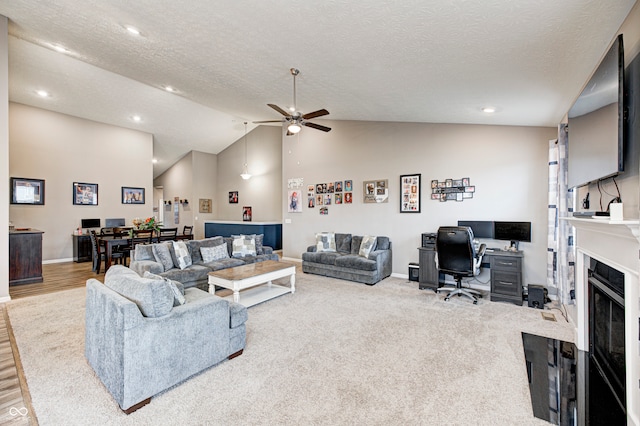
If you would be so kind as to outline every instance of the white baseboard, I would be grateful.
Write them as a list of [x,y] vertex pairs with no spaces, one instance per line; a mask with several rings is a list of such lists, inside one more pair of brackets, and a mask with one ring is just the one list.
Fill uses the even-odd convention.
[[43,261],[42,264],[51,264],[60,263],[71,262],[75,259],[71,258],[65,258],[63,259],[52,259]]
[[302,261],[302,259],[286,257],[281,257],[281,260],[291,262],[301,263]]
[[392,277],[404,279],[409,279],[409,275],[407,274],[396,273],[392,273],[391,276]]
[[0,299],[0,303],[4,303],[8,302],[12,300],[10,296],[4,296],[6,297],[1,297]]

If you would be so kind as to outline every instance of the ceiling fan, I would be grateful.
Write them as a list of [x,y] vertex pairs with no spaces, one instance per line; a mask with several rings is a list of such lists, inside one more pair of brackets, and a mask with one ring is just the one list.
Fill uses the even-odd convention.
[[325,109],[321,109],[307,114],[303,114],[296,109],[296,76],[301,72],[295,68],[291,68],[290,71],[293,76],[293,107],[291,108],[293,112],[289,113],[275,104],[269,104],[267,105],[284,116],[284,118],[280,120],[256,121],[252,123],[273,123],[277,122],[288,123],[286,136],[291,136],[301,131],[301,126],[305,126],[326,132],[330,132],[331,128],[321,125],[309,122],[307,120],[327,115],[330,113]]

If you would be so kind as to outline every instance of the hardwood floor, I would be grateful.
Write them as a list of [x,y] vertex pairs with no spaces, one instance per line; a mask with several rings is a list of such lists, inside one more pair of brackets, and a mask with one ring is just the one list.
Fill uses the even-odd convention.
[[[39,425],[31,404],[30,394],[23,373],[19,357],[6,309],[4,304],[0,304],[0,425]],[[87,279],[94,278],[104,281],[104,270],[99,275],[91,271],[91,263],[83,263],[67,262],[65,263],[47,264],[43,265],[43,282],[9,287],[9,292],[12,300],[81,287],[85,286]]]

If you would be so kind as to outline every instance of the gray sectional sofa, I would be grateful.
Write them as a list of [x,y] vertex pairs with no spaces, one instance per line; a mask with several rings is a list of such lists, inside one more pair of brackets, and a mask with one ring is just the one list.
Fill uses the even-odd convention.
[[95,279],[88,279],[86,286],[85,336],[85,357],[92,368],[119,405],[127,414],[148,403],[151,397],[226,359],[230,359],[240,354],[245,346],[247,311],[245,307],[200,290],[196,288],[182,289],[179,283],[173,283],[157,276],[140,277],[137,273],[121,265],[115,265],[106,272],[104,285]]
[[[181,268],[180,262],[171,241],[147,245],[137,245],[133,253],[130,268],[135,271],[141,276],[147,271],[182,283],[185,288],[196,287],[208,291],[208,272],[269,260],[279,260],[278,255],[274,253],[272,248],[262,244],[263,234],[257,234],[255,238],[256,254],[239,257],[233,257],[233,239],[219,236],[198,240],[185,241],[189,254],[190,260],[189,265]],[[226,253],[227,257],[210,261],[203,260],[202,248],[210,248],[217,247],[226,245]],[[163,245],[167,248],[157,247]]]
[[372,285],[391,275],[392,271],[392,257],[391,242],[388,237],[379,236],[375,239],[375,243],[367,257],[359,255],[363,237],[349,234],[335,233],[335,248],[331,247],[324,251],[318,251],[318,245],[309,246],[306,252],[302,254],[302,268],[303,272],[343,279]]

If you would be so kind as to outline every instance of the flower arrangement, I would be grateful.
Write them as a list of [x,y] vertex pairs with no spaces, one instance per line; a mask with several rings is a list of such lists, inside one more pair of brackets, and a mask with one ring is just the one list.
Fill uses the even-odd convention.
[[135,229],[142,230],[152,230],[155,232],[159,232],[160,228],[162,227],[162,223],[158,221],[155,217],[149,217],[143,220],[139,218],[133,218],[132,223]]

